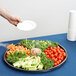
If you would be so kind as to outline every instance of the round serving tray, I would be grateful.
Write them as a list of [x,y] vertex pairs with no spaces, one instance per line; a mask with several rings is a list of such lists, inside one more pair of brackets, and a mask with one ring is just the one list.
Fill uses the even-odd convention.
[[66,61],[68,56],[67,53],[66,49],[60,45],[59,44],[60,48],[61,48],[65,51],[66,55],[66,58],[58,65],[51,68],[44,70],[46,69],[40,70],[28,70],[20,68],[15,67],[7,61],[6,57],[6,53],[8,50],[4,53],[3,59],[6,64],[10,67],[14,69],[26,72],[47,72],[58,68],[63,65]]

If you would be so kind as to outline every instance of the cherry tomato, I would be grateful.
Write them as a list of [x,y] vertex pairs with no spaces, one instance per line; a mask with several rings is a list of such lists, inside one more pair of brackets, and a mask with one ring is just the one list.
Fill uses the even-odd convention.
[[55,48],[59,49],[61,47],[58,46]]
[[53,52],[56,53],[56,49],[54,49]]
[[54,53],[52,50],[51,53]]
[[56,49],[56,47],[53,47],[53,49]]
[[54,56],[52,53],[51,55],[52,59]]
[[49,53],[50,57],[52,53],[50,51]]
[[66,57],[66,53],[64,51],[63,56]]
[[57,62],[57,58],[56,59],[55,57],[54,62]]
[[60,64],[59,60],[58,62],[57,60],[57,65]]
[[60,50],[58,49],[55,50],[59,53]]
[[61,51],[59,49],[58,53],[61,54]]
[[46,57],[49,58],[50,58],[48,54]]
[[59,60],[59,64],[60,63],[63,61]]
[[55,63],[55,57],[54,57],[52,59]]
[[44,52],[47,52],[47,49],[45,49]]
[[60,57],[62,57],[62,54],[59,54]]
[[62,49],[59,50],[62,52],[64,52],[64,50]]
[[57,66],[57,63],[54,63],[54,66]]
[[51,46],[48,47],[51,51],[52,47]]
[[56,57],[58,58],[59,61],[61,58],[61,56]]
[[52,50],[49,50],[50,53]]
[[58,53],[55,53],[54,56],[57,57],[58,55]]
[[64,57],[63,56],[59,59],[62,61],[63,61]]
[[50,50],[50,48],[47,48],[47,50]]

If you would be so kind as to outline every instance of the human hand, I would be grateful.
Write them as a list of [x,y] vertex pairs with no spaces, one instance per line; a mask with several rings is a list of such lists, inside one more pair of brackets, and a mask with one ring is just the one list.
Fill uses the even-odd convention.
[[23,21],[22,20],[22,19],[9,13],[9,12],[2,7],[0,5],[0,16],[4,17],[6,19],[12,24],[16,26],[17,26],[18,23]]
[[16,16],[11,15],[7,17],[7,20],[12,24],[16,26],[17,26],[18,23],[23,21],[22,20],[22,19]]

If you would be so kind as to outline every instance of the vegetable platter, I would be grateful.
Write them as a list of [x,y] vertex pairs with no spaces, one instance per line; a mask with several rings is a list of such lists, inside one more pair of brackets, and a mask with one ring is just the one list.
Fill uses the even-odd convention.
[[32,72],[45,72],[53,70],[61,66],[66,62],[67,58],[67,52],[60,44],[56,42],[52,42],[47,40],[46,41],[42,40],[29,40],[25,39],[16,44],[11,44],[7,46],[7,50],[4,54],[4,60],[7,65],[15,69],[23,71]]

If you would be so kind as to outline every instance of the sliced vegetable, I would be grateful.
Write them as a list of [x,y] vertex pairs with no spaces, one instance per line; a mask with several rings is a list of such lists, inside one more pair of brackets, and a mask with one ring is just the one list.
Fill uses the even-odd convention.
[[18,59],[20,60],[14,63],[13,62],[13,66],[20,68],[21,67],[28,70],[42,70],[43,69],[43,65],[40,60],[40,57],[38,56],[31,56],[33,57],[27,56],[29,57]]

